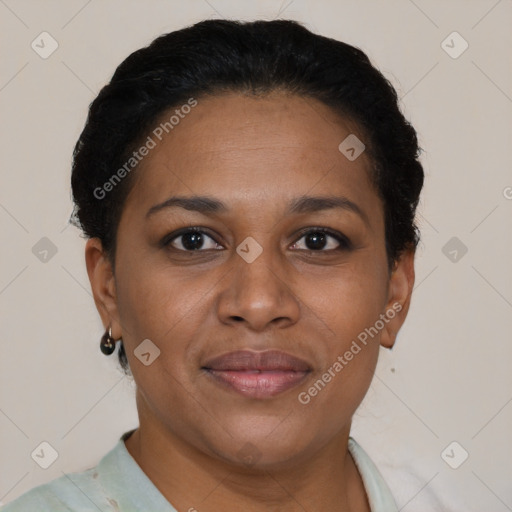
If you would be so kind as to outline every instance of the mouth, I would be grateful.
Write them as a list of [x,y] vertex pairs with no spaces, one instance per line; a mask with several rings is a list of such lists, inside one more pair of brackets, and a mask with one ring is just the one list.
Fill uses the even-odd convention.
[[312,370],[311,366],[305,361],[284,352],[275,350],[270,350],[262,352],[255,352],[247,350],[243,350],[225,354],[210,360],[202,367],[212,378],[214,382],[227,389],[233,390],[247,397],[260,399],[272,397],[300,385]]

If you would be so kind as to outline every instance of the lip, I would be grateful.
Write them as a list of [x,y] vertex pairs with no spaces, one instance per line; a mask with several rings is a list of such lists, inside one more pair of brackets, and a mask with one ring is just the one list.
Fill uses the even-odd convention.
[[274,350],[269,350],[262,352],[255,352],[247,350],[242,350],[224,354],[209,360],[202,367],[216,382],[245,396],[252,398],[269,398],[300,385],[313,368],[305,361],[282,351]]

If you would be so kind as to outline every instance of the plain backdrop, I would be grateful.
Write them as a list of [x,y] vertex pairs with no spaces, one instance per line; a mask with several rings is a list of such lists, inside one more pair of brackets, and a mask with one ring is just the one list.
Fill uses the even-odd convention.
[[[93,466],[116,442],[122,433],[137,426],[133,383],[118,371],[116,355],[108,359],[98,350],[103,328],[92,299],[84,261],[84,239],[68,221],[72,208],[70,197],[70,169],[72,148],[85,122],[87,107],[124,58],[159,35],[207,18],[262,19],[287,18],[299,20],[313,31],[361,47],[398,90],[404,112],[418,131],[427,178],[417,219],[423,235],[416,262],[417,278],[410,314],[393,351],[382,350],[374,381],[354,420],[352,435],[367,450],[387,480],[402,511],[506,512],[512,510],[512,338],[512,74],[510,65],[512,4],[509,0],[449,1],[435,0],[351,1],[287,0],[283,1],[173,0],[128,1],[114,0],[80,0],[58,1],[0,0],[1,67],[0,102],[2,124],[0,210],[2,244],[0,274],[1,347],[0,368],[0,501],[7,503],[29,489],[67,473]],[[40,467],[30,455],[47,441],[59,456],[47,470]],[[44,32],[57,42],[58,48],[45,59],[31,46],[45,37],[45,52],[55,44]]]

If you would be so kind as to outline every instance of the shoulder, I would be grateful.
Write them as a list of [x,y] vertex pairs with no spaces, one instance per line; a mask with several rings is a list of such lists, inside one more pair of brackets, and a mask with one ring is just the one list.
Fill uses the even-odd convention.
[[28,491],[9,503],[0,508],[0,512],[25,512],[37,510],[39,512],[97,512],[101,510],[105,512],[116,511],[112,503],[104,495],[97,479],[98,475],[95,467],[82,472],[66,474],[45,484],[40,485]]

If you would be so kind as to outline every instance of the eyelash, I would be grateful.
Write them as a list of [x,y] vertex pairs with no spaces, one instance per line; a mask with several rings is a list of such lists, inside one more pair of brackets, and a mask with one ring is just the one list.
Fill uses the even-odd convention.
[[[352,243],[346,236],[341,233],[331,229],[322,227],[309,227],[301,230],[298,234],[299,238],[292,244],[294,245],[306,235],[312,233],[323,233],[333,238],[339,243],[339,247],[327,250],[299,249],[311,253],[330,253],[336,251],[348,251],[352,249]],[[163,238],[160,245],[164,248],[168,247],[172,242],[181,236],[191,233],[196,233],[205,234],[217,243],[219,243],[214,236],[210,234],[208,229],[198,226],[194,226],[181,229],[167,235]],[[190,250],[178,249],[173,247],[174,250],[185,253],[189,253],[204,252],[204,249],[195,250]]]

